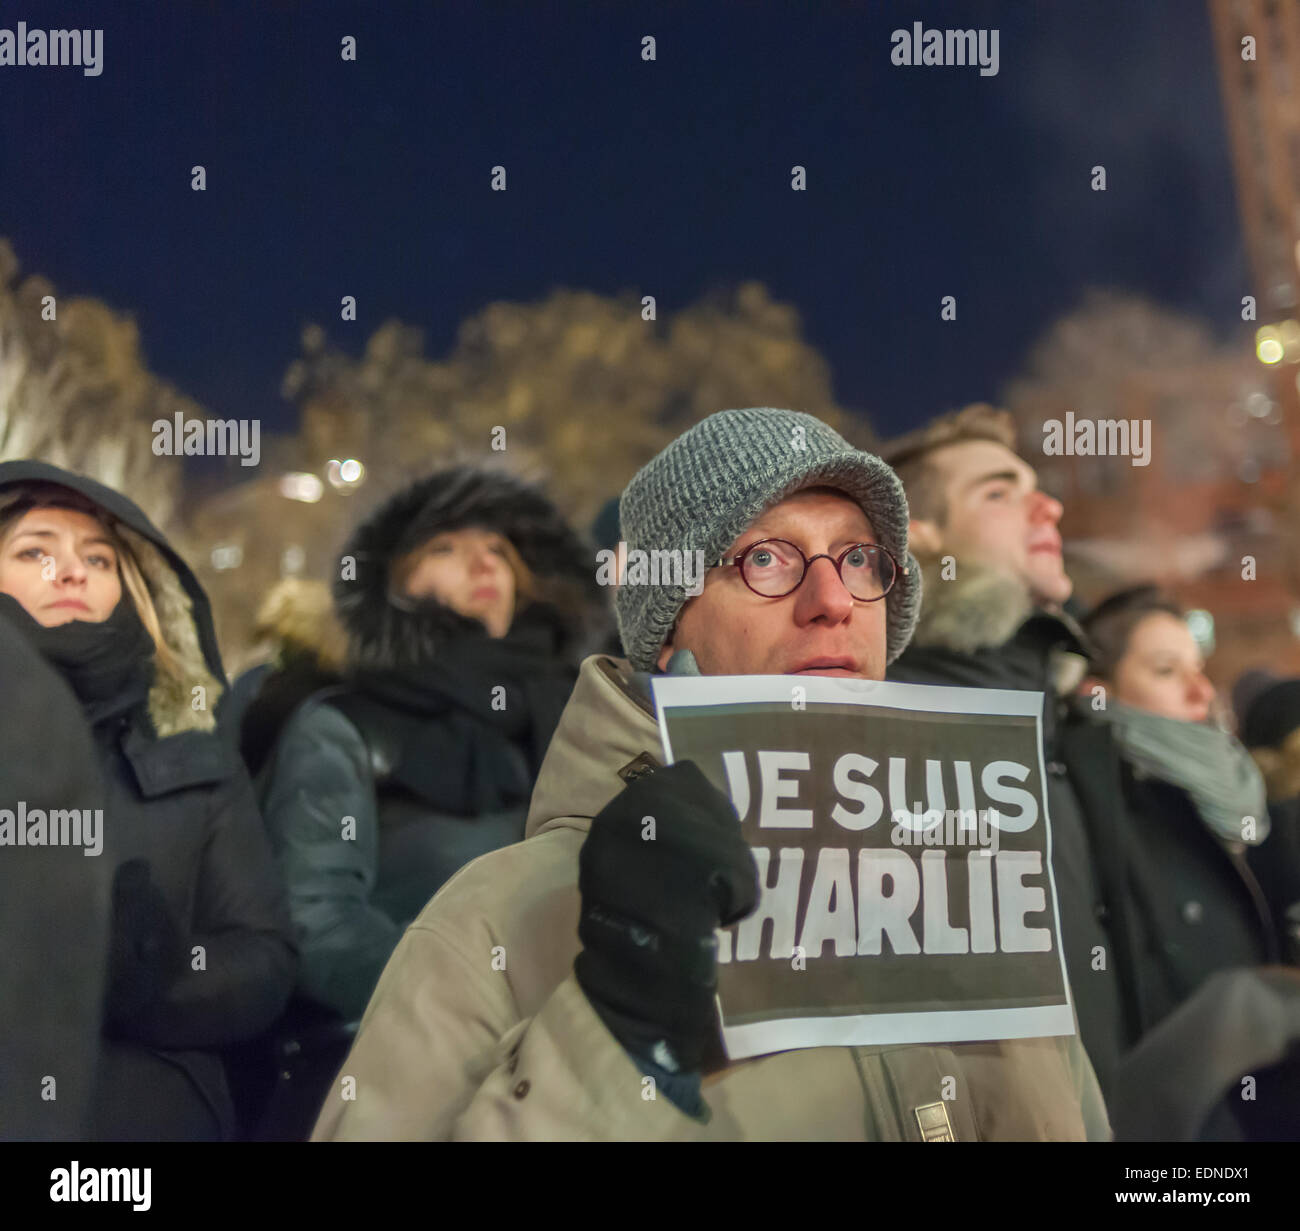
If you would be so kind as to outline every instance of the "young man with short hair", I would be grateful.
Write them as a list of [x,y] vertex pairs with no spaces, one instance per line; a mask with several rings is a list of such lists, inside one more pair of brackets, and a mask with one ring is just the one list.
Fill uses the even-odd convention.
[[1113,917],[1125,895],[1117,890],[1117,818],[1122,808],[1118,762],[1103,733],[1068,723],[1065,703],[1086,670],[1087,640],[1063,606],[1073,590],[1062,559],[1061,503],[1039,488],[1035,470],[1015,451],[1015,428],[1009,413],[979,403],[938,419],[884,451],[906,488],[911,517],[910,537],[925,579],[925,602],[911,646],[891,668],[888,678],[902,682],[1041,691],[1045,694],[1043,726],[1054,878],[1059,899],[1063,947],[1082,1038],[1105,1092],[1123,1052],[1136,1040],[1141,1027],[1133,982],[1135,958],[1128,948],[1125,921]]

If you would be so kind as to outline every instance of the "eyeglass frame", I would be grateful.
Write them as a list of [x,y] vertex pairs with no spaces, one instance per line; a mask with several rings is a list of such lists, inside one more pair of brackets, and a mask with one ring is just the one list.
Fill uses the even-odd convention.
[[[905,575],[906,570],[902,569],[891,551],[881,544],[865,541],[852,544],[837,557],[833,557],[828,553],[819,553],[809,558],[795,542],[774,536],[752,543],[731,558],[722,557],[714,567],[736,566],[743,583],[757,596],[767,598],[784,598],[794,593],[802,586],[812,563],[823,557],[831,561],[842,584],[855,602],[870,603],[886,598],[892,591],[900,575]],[[779,595],[766,595],[756,590],[744,575],[743,564],[750,553],[764,544],[777,541],[786,544],[794,549],[805,563],[799,579],[791,589]],[[868,599],[857,598],[849,589],[842,576],[842,564],[848,554],[861,547],[870,547],[882,552],[890,559],[894,567],[894,574],[889,585],[881,595]]]

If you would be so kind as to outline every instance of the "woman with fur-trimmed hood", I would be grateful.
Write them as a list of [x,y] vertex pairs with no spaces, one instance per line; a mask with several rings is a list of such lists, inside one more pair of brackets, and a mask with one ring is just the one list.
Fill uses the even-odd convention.
[[[82,826],[82,839],[95,832],[115,870],[102,1050],[88,1134],[96,1140],[218,1140],[234,1136],[234,1114],[219,1048],[254,1037],[279,1015],[292,987],[296,958],[284,893],[245,771],[216,732],[215,708],[226,687],[207,598],[193,573],[133,502],[97,482],[38,461],[0,462],[0,618],[5,618],[70,685],[91,730],[105,788],[81,810],[101,815],[97,825]],[[28,814],[25,842],[43,844],[63,838],[37,828]],[[51,750],[50,773],[60,773],[59,750]]]
[[[289,720],[261,777],[264,809],[289,885],[292,912],[303,955],[299,993],[350,1021],[358,1020],[403,930],[454,871],[478,856],[522,839],[532,786],[585,651],[599,636],[606,606],[595,582],[593,555],[540,492],[502,471],[459,465],[432,474],[395,495],[356,530],[342,554],[334,587],[336,609],[349,641],[344,685],[312,696]],[[258,721],[256,700],[244,725]]]

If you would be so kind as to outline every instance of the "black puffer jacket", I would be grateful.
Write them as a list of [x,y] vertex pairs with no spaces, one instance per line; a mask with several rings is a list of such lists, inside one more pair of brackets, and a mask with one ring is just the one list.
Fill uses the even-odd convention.
[[[108,1140],[217,1139],[234,1134],[233,1111],[219,1048],[258,1035],[280,1014],[292,988],[297,960],[284,893],[246,773],[217,732],[215,709],[226,686],[208,602],[191,570],[131,500],[91,480],[36,461],[0,463],[0,501],[13,484],[34,481],[54,482],[92,501],[110,516],[141,566],[167,642],[183,668],[180,681],[158,672],[146,699],[97,706],[92,734],[103,777],[104,857],[115,866],[142,860],[183,945],[184,967],[160,997],[109,1017],[92,1116],[92,1138]],[[110,987],[109,1006],[126,1002]]]
[[[471,859],[523,838],[525,816],[533,782],[586,648],[599,642],[606,626],[606,598],[596,584],[593,554],[538,491],[502,472],[459,466],[426,478],[399,493],[359,527],[343,551],[335,604],[350,641],[346,683],[313,696],[289,718],[258,781],[268,826],[289,885],[293,918],[304,954],[299,989],[306,999],[353,1021],[360,1016],[402,931],[446,880]],[[537,598],[518,609],[506,638],[490,639],[483,625],[431,600],[397,605],[389,595],[390,564],[437,533],[472,526],[498,531],[512,543],[537,582]],[[277,703],[273,687],[249,709],[243,732],[268,731],[261,711]]]

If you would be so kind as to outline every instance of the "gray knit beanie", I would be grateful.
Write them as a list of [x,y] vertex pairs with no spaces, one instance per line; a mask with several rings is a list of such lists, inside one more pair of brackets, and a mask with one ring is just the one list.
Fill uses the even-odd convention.
[[[858,502],[872,523],[877,541],[895,556],[901,571],[887,597],[887,661],[892,663],[910,642],[921,601],[921,571],[907,548],[909,515],[902,485],[894,471],[877,456],[853,448],[838,433],[813,415],[781,409],[753,408],[721,411],[711,415],[675,439],[633,477],[620,499],[620,532],[630,552],[673,550],[685,553],[703,552],[706,565],[714,565],[737,537],[769,507],[799,490],[820,485],[838,489]],[[688,597],[685,585],[621,585],[616,592],[617,623],[625,650],[635,669],[651,671]]]

